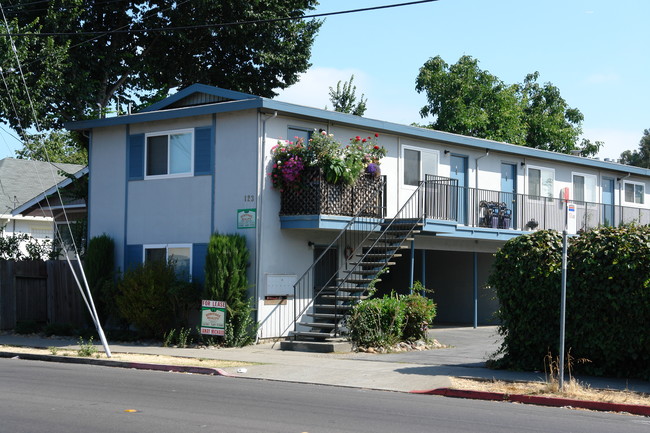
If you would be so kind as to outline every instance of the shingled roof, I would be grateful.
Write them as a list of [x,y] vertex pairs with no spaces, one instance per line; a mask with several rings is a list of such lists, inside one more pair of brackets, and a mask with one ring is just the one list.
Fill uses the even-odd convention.
[[71,174],[76,173],[84,168],[84,165],[56,163],[10,158],[0,159],[0,215],[12,213],[10,212],[25,203],[67,178],[59,173],[62,171]]

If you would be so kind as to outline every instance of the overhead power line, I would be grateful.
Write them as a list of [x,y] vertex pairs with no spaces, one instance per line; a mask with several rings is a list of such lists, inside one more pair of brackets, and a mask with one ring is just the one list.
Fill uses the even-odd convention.
[[56,36],[87,35],[102,35],[122,33],[168,32],[172,32],[186,30],[208,28],[219,28],[243,25],[262,24],[306,19],[356,13],[378,10],[401,7],[434,2],[439,0],[421,0],[417,1],[363,8],[298,16],[299,17],[283,17],[267,19],[221,23],[204,24],[187,26],[132,29],[121,28],[112,30],[85,31],[73,32],[53,32],[31,33],[8,33],[0,34],[0,37],[16,37],[35,36],[39,37]]

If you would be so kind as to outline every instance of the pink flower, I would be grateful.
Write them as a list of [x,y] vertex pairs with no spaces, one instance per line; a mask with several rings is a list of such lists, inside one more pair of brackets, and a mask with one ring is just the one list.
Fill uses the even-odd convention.
[[360,136],[356,136],[355,138],[356,140],[360,140]]

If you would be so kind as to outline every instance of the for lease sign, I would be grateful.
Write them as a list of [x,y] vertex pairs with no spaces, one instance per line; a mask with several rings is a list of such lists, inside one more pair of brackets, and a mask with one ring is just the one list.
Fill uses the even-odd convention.
[[224,301],[202,300],[201,313],[202,320],[201,321],[201,334],[224,336],[225,332],[226,304]]

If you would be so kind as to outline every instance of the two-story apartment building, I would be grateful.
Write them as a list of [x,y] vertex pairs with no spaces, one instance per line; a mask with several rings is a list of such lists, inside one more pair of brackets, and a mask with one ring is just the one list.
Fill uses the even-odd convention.
[[[312,108],[202,85],[194,85],[136,114],[70,123],[69,129],[86,131],[90,134],[89,237],[108,234],[116,241],[119,268],[151,259],[172,256],[198,280],[202,280],[207,243],[212,232],[239,233],[246,237],[252,260],[249,273],[262,338],[287,335],[295,329],[307,337],[334,334],[348,304],[388,264],[391,271],[380,276],[379,291],[407,290],[416,279],[432,290],[440,322],[488,324],[498,304],[491,292],[483,287],[496,251],[507,240],[543,227],[563,230],[567,192],[570,231],[631,222],[650,223],[649,194],[650,171],[606,161],[556,153]],[[327,131],[346,144],[349,137],[379,135],[379,143],[388,150],[381,164],[381,177],[333,194],[317,176],[309,180],[308,192],[293,198],[272,188],[269,176],[272,148],[281,140],[298,136],[307,138],[315,131]],[[323,201],[349,201],[350,206],[326,206]]]

